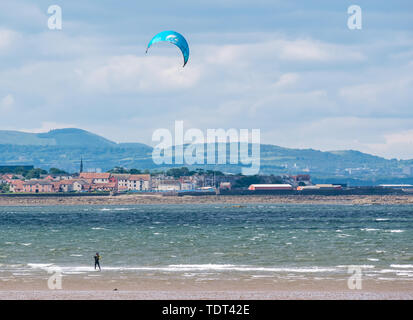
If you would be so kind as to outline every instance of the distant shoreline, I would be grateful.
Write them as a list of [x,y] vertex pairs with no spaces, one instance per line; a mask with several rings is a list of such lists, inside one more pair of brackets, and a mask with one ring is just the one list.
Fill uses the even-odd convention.
[[78,197],[74,196],[70,197],[48,196],[0,197],[0,206],[42,206],[65,205],[123,205],[146,204],[228,204],[234,205],[243,204],[271,203],[269,204],[341,204],[360,205],[383,204],[413,204],[413,194],[397,195],[294,195],[222,195],[186,196],[163,196],[159,194],[123,194],[125,195],[107,196],[98,195],[91,197],[86,196]]

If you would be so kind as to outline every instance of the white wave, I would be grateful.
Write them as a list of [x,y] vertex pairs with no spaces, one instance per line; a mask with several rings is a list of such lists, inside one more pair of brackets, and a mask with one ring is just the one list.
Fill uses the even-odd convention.
[[376,267],[373,265],[339,265],[335,267],[340,268],[358,267],[364,269],[372,269]]
[[85,274],[85,272],[77,271],[67,271],[63,273],[73,275],[80,274]]
[[22,272],[18,273],[20,272],[14,272],[16,273],[12,273],[12,275],[17,276],[27,276],[32,274],[30,273],[26,273]]
[[404,232],[404,230],[396,229],[394,230],[390,230],[385,232],[396,233],[400,233]]
[[350,237],[351,235],[343,233],[341,233],[337,235],[338,237],[342,238],[346,237]]
[[378,218],[374,220],[377,221],[387,221],[391,219],[386,218]]
[[393,268],[413,268],[413,265],[409,264],[402,265],[396,264],[391,264],[390,267]]
[[[198,264],[196,265],[170,265],[162,267],[152,266],[122,267],[106,266],[102,266],[102,271],[145,271],[172,272],[191,272],[196,271],[200,272],[207,271],[223,272],[227,271],[250,272],[280,272],[303,273],[311,273],[334,272],[339,270],[335,267],[301,267],[303,268],[295,267],[265,267],[242,265],[220,264]],[[63,266],[58,268],[64,273],[73,272],[94,272],[95,270],[93,266]],[[30,266],[43,269],[48,269],[54,265],[48,264],[29,264]]]
[[383,269],[375,272],[378,273],[406,273],[413,274],[413,269],[412,271],[404,269],[403,270],[395,269]]
[[359,265],[359,267],[366,269],[372,269],[376,267],[373,265]]
[[370,228],[363,228],[359,230],[364,231],[369,231],[367,232],[374,231],[380,231],[380,229]]
[[43,268],[48,267],[54,265],[52,264],[47,264],[31,263],[26,264],[30,267],[35,268]]
[[256,266],[236,265],[232,265],[202,264],[197,265],[170,265],[163,269],[167,271],[182,271],[205,270],[228,271],[234,271],[247,272],[252,271],[275,272],[301,272],[305,273],[310,272],[331,272],[336,271],[336,268],[306,267],[300,268],[284,267],[286,268],[276,267],[260,267]]
[[51,272],[62,272],[62,268],[56,265],[52,264],[37,264],[29,263],[28,266],[34,269],[40,269],[50,273]]

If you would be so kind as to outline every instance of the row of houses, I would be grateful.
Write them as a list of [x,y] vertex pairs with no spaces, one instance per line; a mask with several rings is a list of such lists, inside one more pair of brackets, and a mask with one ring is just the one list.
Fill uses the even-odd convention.
[[17,178],[13,175],[5,175],[1,177],[2,181],[10,185],[10,192],[39,193],[68,192],[86,192],[101,191],[120,192],[132,190],[137,191],[146,191],[150,190],[150,186],[151,178],[149,174],[122,175],[107,173],[80,173],[79,175],[73,176],[58,177],[48,176],[38,179],[25,180],[21,178]]
[[20,193],[42,193],[65,192],[85,192],[102,191],[115,192],[138,191],[188,191],[212,187],[212,182],[205,179],[205,177],[193,176],[175,178],[162,175],[151,178],[151,174],[124,174],[102,173],[83,172],[76,175],[53,176],[46,175],[39,179],[24,180],[23,176],[18,176],[11,174],[0,176],[3,182],[9,184],[11,192]]

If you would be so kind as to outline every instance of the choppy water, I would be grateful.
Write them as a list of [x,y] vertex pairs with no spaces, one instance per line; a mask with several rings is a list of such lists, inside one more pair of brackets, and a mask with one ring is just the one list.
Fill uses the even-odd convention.
[[362,266],[364,274],[368,277],[384,280],[413,280],[413,205],[407,205],[255,205],[251,204],[240,207],[220,205],[171,205],[93,206],[0,207],[0,279],[5,281],[11,278],[30,277],[43,273],[51,266],[59,266],[66,275],[88,273],[93,270],[93,255],[97,251],[102,255],[102,271],[124,274],[133,273],[150,277],[161,274],[182,277],[222,276],[299,278],[327,278],[331,276],[347,276],[347,266],[352,265]]

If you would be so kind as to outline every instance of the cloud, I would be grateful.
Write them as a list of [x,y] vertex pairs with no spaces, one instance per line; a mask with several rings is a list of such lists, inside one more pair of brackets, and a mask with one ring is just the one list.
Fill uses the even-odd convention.
[[274,85],[274,87],[279,88],[285,88],[293,85],[297,83],[300,77],[299,78],[299,74],[295,73],[284,73],[286,74],[282,74],[279,79]]
[[[413,120],[397,118],[393,119],[381,118],[354,117],[328,117],[316,119],[306,122],[300,122],[296,123],[292,131],[290,124],[287,123],[276,128],[265,130],[262,135],[262,142],[269,143],[277,139],[277,144],[293,148],[308,148],[317,145],[317,148],[325,151],[335,150],[352,149],[388,158],[392,158],[396,157],[404,159],[413,159],[413,129]],[[289,135],[284,133],[289,131]]]
[[243,65],[257,61],[264,60],[280,61],[315,62],[324,64],[338,61],[350,63],[355,61],[358,62],[366,60],[366,56],[359,48],[351,46],[325,42],[309,38],[307,39],[287,39],[282,36],[277,36],[269,35],[270,40],[266,39],[263,40],[261,35],[256,42],[252,42],[237,44],[226,45],[206,46],[203,50],[206,56],[206,62],[213,64],[231,64],[243,62]]
[[384,136],[384,142],[382,143],[367,144],[367,147],[375,153],[383,156],[388,158],[397,156],[397,158],[404,159],[413,159],[413,129],[386,134]]
[[48,16],[46,14],[48,5],[45,5],[43,10],[36,4],[31,1],[2,0],[0,4],[0,20],[6,25],[21,29],[30,28],[32,31],[47,27],[47,20]]
[[400,76],[396,79],[392,79],[390,82],[389,79],[384,79],[380,82],[368,83],[359,84],[342,88],[339,91],[339,95],[343,98],[351,102],[366,103],[372,103],[377,104],[384,99],[387,100],[386,97],[391,97],[398,96],[407,92],[410,91],[413,83],[413,76],[406,78],[401,78]]
[[188,67],[182,68],[178,59],[162,57],[138,57],[130,55],[112,57],[99,66],[84,70],[76,70],[83,77],[85,88],[91,90],[108,91],[117,93],[124,92],[160,92],[160,90],[178,90],[189,89],[197,83],[201,75],[201,68],[193,67]]
[[0,29],[0,52],[4,51],[10,48],[17,39],[18,37],[18,33],[14,31],[6,29]]
[[[346,27],[346,10],[331,1],[324,9],[296,2],[278,2],[274,11],[273,2],[268,1],[264,7],[232,1],[217,8],[208,2],[204,4],[209,10],[195,10],[200,4],[186,3],[159,11],[155,3],[104,3],[99,7],[79,1],[71,1],[63,6],[63,31],[47,30],[47,2],[38,5],[24,1],[21,8],[14,0],[3,0],[0,5],[0,19],[8,29],[0,29],[0,103],[10,93],[18,102],[0,105],[1,111],[8,110],[8,117],[0,117],[0,126],[45,131],[57,127],[74,126],[94,131],[116,141],[141,141],[149,143],[154,129],[173,126],[174,120],[184,120],[185,126],[200,128],[260,128],[263,142],[295,147],[309,147],[323,149],[353,148],[389,156],[404,155],[411,146],[408,141],[394,138],[391,134],[408,134],[413,127],[412,54],[413,50],[412,33],[408,28],[400,28],[396,31],[373,28],[371,23],[359,33],[351,32]],[[177,29],[188,38],[191,50],[190,62],[182,69],[183,61],[178,49],[169,45],[155,47],[145,56],[145,47],[151,36],[165,27]],[[396,16],[390,4],[383,14]],[[410,20],[401,16],[400,25],[409,24]],[[342,17],[342,25],[337,22]]]
[[359,61],[367,59],[361,52],[354,50],[346,46],[322,42],[311,39],[299,39],[294,41],[282,40],[277,42],[280,49],[280,58],[288,60],[309,61],[318,61],[322,62],[335,61]]
[[0,111],[3,112],[7,112],[11,110],[15,102],[15,100],[12,94],[8,94],[0,100]]
[[[403,114],[413,116],[411,105],[411,101],[413,101],[413,92],[411,89],[413,85],[413,78],[412,74],[413,70],[411,66],[403,66],[389,70],[382,70],[371,73],[371,77],[355,77],[354,82],[358,82],[357,84],[345,86],[338,90],[338,95],[342,100],[342,104],[347,104],[350,108],[359,109],[358,114],[372,114],[386,116],[395,116]],[[372,79],[375,73],[376,79]]]

